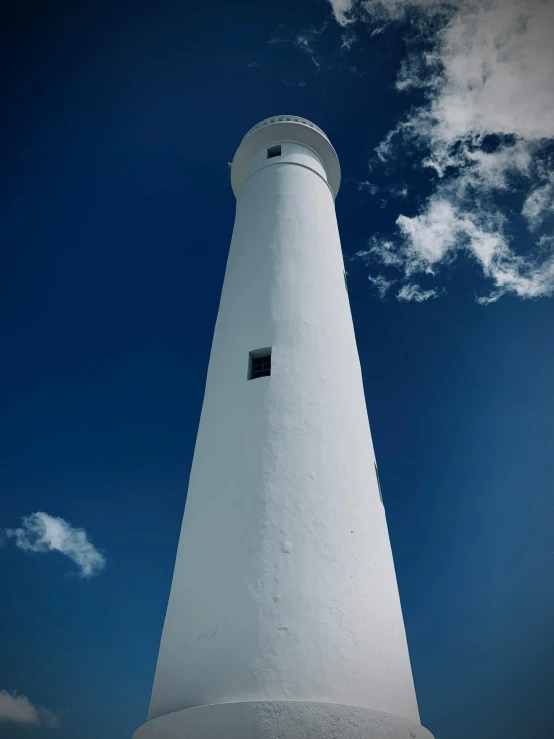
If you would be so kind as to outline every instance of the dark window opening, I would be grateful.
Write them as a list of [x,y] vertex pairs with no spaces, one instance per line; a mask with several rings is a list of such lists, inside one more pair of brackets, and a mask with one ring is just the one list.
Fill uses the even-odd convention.
[[272,146],[267,149],[267,158],[271,158],[276,157],[281,155],[281,145],[274,145],[276,146]]
[[268,376],[271,374],[271,349],[263,349],[250,352],[250,364],[249,379],[255,379]]
[[375,471],[378,485],[378,489],[381,502],[383,505],[383,500],[380,482],[378,470],[376,463],[374,463]]

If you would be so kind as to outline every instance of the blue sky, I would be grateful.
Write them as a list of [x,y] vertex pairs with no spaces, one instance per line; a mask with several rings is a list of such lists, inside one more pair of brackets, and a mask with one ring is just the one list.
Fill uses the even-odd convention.
[[554,84],[554,3],[537,0],[401,0],[205,3],[162,2],[50,3],[13,9],[3,24],[0,323],[1,581],[0,737],[39,739],[123,739],[145,719],[174,560],[219,296],[235,211],[226,166],[247,129],[270,114],[291,113],[310,118],[327,132],[339,154],[344,177],[337,208],[366,393],[423,723],[440,739],[549,739],[554,735],[553,618],[554,343],[552,339],[554,275]]

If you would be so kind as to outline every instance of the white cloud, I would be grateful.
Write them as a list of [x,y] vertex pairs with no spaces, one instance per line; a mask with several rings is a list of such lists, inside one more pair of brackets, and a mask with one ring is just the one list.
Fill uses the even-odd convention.
[[368,265],[372,262],[377,261],[386,266],[393,267],[400,267],[403,263],[403,259],[401,255],[398,251],[394,242],[389,240],[381,240],[376,237],[370,240],[369,249],[357,252],[353,258],[362,258]]
[[369,275],[368,279],[376,289],[380,297],[384,298],[389,289],[396,281],[394,280],[387,280],[383,275],[379,275],[375,276]]
[[14,538],[16,544],[21,550],[37,553],[57,551],[67,556],[79,566],[81,577],[90,577],[105,567],[105,557],[94,547],[85,530],[71,526],[68,522],[61,518],[52,516],[43,512],[36,512],[24,518],[22,526],[16,529],[7,529],[5,533],[10,538]]
[[434,200],[426,211],[420,215],[413,217],[399,216],[396,222],[398,227],[404,238],[403,242],[406,246],[406,252],[403,260],[406,264],[406,274],[410,275],[415,272],[423,271],[433,275],[436,264],[442,262],[446,257],[456,246],[460,224],[452,206],[447,200]]
[[356,185],[359,190],[367,191],[370,195],[376,195],[379,191],[379,187],[375,184],[368,180],[362,181],[353,179],[349,181]]
[[14,723],[29,726],[41,726],[49,728],[58,728],[60,725],[59,716],[51,710],[41,707],[34,706],[26,696],[4,690],[0,690],[0,723]]
[[[531,250],[525,257],[514,252],[507,237],[503,233],[504,219],[502,215],[457,208],[449,201],[432,196],[421,214],[412,217],[398,216],[397,225],[403,238],[395,253],[395,259],[400,259],[404,273],[408,278],[420,272],[435,275],[440,267],[450,263],[462,252],[468,254],[480,268],[483,274],[493,285],[489,294],[478,299],[483,305],[494,302],[504,294],[510,293],[522,298],[536,298],[554,294],[554,253],[547,251],[548,244],[543,240],[541,249]],[[390,256],[374,246],[373,251],[385,263],[391,263]]]
[[554,213],[554,173],[550,172],[548,180],[545,184],[538,186],[529,193],[523,204],[522,210],[522,214],[526,219],[531,229],[535,230],[540,227],[547,216]]
[[527,139],[548,138],[554,136],[554,45],[551,40],[554,29],[554,4],[541,0],[482,0],[478,2],[466,0],[460,3],[459,10],[439,35],[437,52],[445,72],[431,80],[436,92],[432,100],[431,111],[436,120],[436,137],[445,141],[455,141],[473,133],[497,133],[510,134]]
[[341,36],[341,48],[345,48],[348,52],[357,40],[357,36],[351,29],[347,29]]
[[318,36],[325,31],[327,27],[327,23],[324,23],[321,27],[317,28],[313,27],[306,30],[304,32],[298,33],[292,41],[293,45],[308,55],[315,66],[319,69],[321,65],[319,58],[315,51],[314,46]]
[[315,67],[319,70],[321,65],[321,61],[315,50],[314,46],[319,36],[326,30],[328,23],[326,22],[319,27],[310,27],[303,31],[292,36],[289,36],[284,33],[284,28],[283,23],[279,25],[274,33],[267,43],[272,44],[289,44],[308,55]]
[[397,300],[409,302],[407,301],[423,302],[427,300],[438,296],[438,292],[436,289],[432,289],[424,291],[418,286],[414,284],[405,284],[397,294]]
[[283,80],[283,83],[288,86],[292,87],[296,87],[300,88],[305,87],[306,83],[304,80],[294,81]]
[[[493,303],[505,294],[510,293],[522,298],[535,298],[554,294],[554,237],[542,237],[526,257],[515,253],[503,231],[505,220],[500,213],[465,211],[448,200],[436,195],[431,197],[422,212],[412,217],[401,215],[397,218],[398,241],[373,238],[367,250],[358,252],[355,257],[364,259],[368,265],[378,265],[400,271],[408,281],[397,294],[398,299],[420,302],[444,293],[445,289],[431,288],[423,291],[414,281],[420,275],[437,276],[443,268],[463,254],[472,259],[479,267],[483,275],[491,284],[490,292],[476,299],[482,304]],[[382,297],[396,280],[370,274],[369,278]]]
[[456,1],[436,0],[329,0],[335,19],[339,25],[345,26],[360,18],[373,21],[377,20],[385,22],[400,21],[405,19],[414,9],[418,10],[424,8],[429,11],[441,12],[444,6],[451,5]]
[[338,24],[342,26],[345,26],[352,22],[351,13],[355,5],[355,0],[329,0],[332,7],[333,14]]
[[357,189],[360,191],[364,191],[373,196],[380,194],[386,195],[389,198],[406,198],[408,195],[408,187],[403,183],[394,185],[378,186],[374,183],[368,180],[363,181],[352,178],[346,178],[342,180],[344,184],[349,183],[356,185]]
[[[416,215],[398,215],[396,242],[371,242],[372,257],[411,276],[419,271],[437,275],[441,265],[451,262],[462,250],[472,257],[490,283],[491,292],[478,300],[483,303],[492,302],[508,292],[529,299],[554,293],[553,243],[537,232],[554,213],[554,176],[549,150],[554,137],[554,2],[540,0],[363,0],[349,12],[380,28],[391,22],[408,23],[411,51],[403,61],[397,80],[398,91],[421,87],[427,99],[389,132],[376,149],[376,162],[392,161],[400,152],[404,161],[408,152],[419,158],[421,166],[436,174],[435,189]],[[500,200],[506,194],[520,202],[519,210],[532,233],[516,241],[513,236],[517,211]]]

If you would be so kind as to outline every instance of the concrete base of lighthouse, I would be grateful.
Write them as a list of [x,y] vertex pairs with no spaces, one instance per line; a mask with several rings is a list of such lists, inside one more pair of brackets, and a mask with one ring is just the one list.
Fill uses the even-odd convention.
[[244,702],[217,704],[176,711],[148,721],[135,732],[133,739],[433,739],[432,734],[419,724],[394,715],[361,707],[320,702],[282,701],[249,701]]

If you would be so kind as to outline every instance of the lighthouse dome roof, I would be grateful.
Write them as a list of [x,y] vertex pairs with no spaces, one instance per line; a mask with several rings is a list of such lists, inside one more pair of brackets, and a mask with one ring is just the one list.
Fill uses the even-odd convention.
[[234,194],[238,197],[244,183],[247,169],[250,159],[261,149],[282,141],[293,141],[307,145],[315,151],[323,162],[326,171],[329,185],[335,198],[339,190],[341,177],[340,166],[337,154],[329,139],[322,129],[310,121],[300,116],[286,115],[280,115],[266,118],[251,128],[244,137],[235,154],[231,167],[231,182]]

